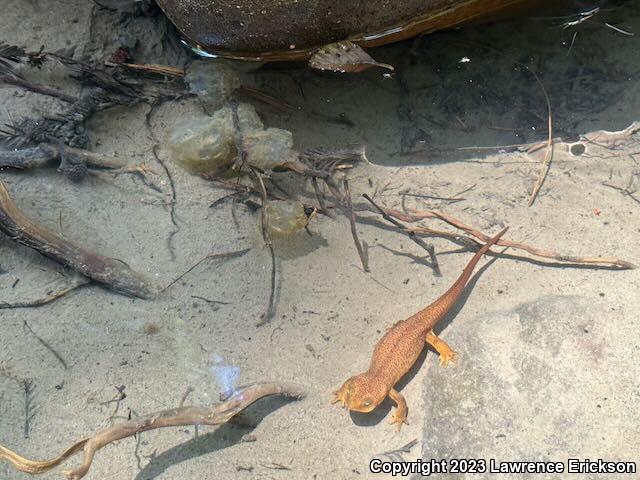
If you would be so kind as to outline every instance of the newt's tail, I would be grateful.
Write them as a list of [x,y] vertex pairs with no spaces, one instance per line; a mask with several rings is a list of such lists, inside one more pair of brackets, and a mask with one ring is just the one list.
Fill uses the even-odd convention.
[[509,227],[506,227],[488,241],[480,248],[471,259],[459,277],[447,291],[433,303],[417,314],[423,318],[429,324],[428,329],[433,328],[438,321],[453,307],[462,293],[477,264],[480,259],[507,231]]

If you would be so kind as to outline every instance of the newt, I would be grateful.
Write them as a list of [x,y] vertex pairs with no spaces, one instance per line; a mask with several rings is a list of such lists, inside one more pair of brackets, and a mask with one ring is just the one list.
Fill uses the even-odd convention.
[[491,239],[476,252],[453,285],[433,303],[406,319],[398,322],[388,330],[375,347],[368,370],[347,380],[334,394],[333,403],[340,402],[349,410],[366,413],[375,409],[387,396],[397,404],[390,423],[397,424],[399,430],[403,423],[408,424],[407,419],[408,407],[405,399],[394,387],[405,374],[409,371],[420,355],[426,343],[432,346],[439,355],[439,364],[445,366],[454,360],[457,354],[448,344],[434,333],[433,329],[446,315],[460,298],[479,260],[507,231],[508,226]]

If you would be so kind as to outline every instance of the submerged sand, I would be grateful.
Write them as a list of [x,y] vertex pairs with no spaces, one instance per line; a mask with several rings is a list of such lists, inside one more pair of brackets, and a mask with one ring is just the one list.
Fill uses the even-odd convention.
[[[256,327],[269,297],[270,254],[263,244],[256,213],[240,204],[231,215],[231,203],[210,209],[210,204],[229,192],[176,166],[162,149],[159,153],[172,175],[176,196],[174,226],[168,204],[172,195],[169,181],[151,150],[174,127],[202,110],[196,99],[185,99],[155,108],[147,122],[148,104],[113,109],[95,116],[87,126],[93,150],[153,167],[160,193],[130,175],[73,183],[52,169],[0,172],[1,178],[25,213],[50,229],[110,257],[119,257],[163,287],[207,254],[251,249],[244,257],[203,263],[153,301],[130,299],[96,286],[86,286],[43,308],[0,310],[0,443],[30,458],[51,458],[78,439],[124,418],[176,406],[190,388],[187,404],[214,404],[225,387],[211,370],[218,360],[239,369],[238,383],[266,380],[298,383],[308,394],[301,402],[265,401],[251,410],[244,426],[164,429],[119,442],[100,451],[87,478],[147,479],[282,478],[374,478],[367,468],[372,457],[419,440],[404,459],[466,457],[507,460],[565,460],[570,457],[636,461],[640,445],[637,380],[639,369],[637,314],[640,308],[638,271],[547,265],[513,256],[522,253],[512,249],[480,273],[455,316],[448,319],[441,334],[461,355],[457,366],[440,370],[434,353],[427,353],[401,387],[409,405],[409,424],[398,433],[387,424],[391,402],[369,415],[350,415],[330,403],[331,394],[346,378],[366,368],[375,343],[389,326],[432,301],[452,283],[472,254],[446,239],[433,238],[443,275],[437,277],[425,262],[425,252],[398,231],[359,223],[359,237],[368,245],[371,273],[363,273],[345,217],[316,216],[307,233],[275,245],[279,278],[276,317],[264,327]],[[292,130],[298,149],[365,144],[369,161],[348,172],[354,199],[367,192],[389,207],[441,210],[489,234],[509,225],[508,238],[571,256],[615,256],[638,264],[639,214],[639,133],[611,149],[592,145],[584,155],[572,155],[566,143],[557,144],[550,172],[533,208],[526,206],[544,154],[466,148],[545,141],[547,107],[536,80],[514,61],[534,65],[550,95],[556,135],[570,143],[595,130],[621,130],[639,118],[640,106],[637,37],[640,33],[637,1],[587,24],[564,30],[547,16],[435,35],[371,52],[378,60],[399,66],[390,78],[377,69],[355,77],[319,74],[299,65],[278,65],[258,69],[241,66],[243,82],[300,108],[284,111],[253,101],[265,125]],[[0,20],[1,40],[34,50],[76,47],[75,55],[105,61],[122,44],[132,45],[135,61],[176,65],[189,59],[187,53],[164,38],[164,23],[157,17],[140,17],[121,22],[119,14],[80,0],[50,2],[7,0]],[[3,236],[0,240],[0,301],[24,298],[61,280],[60,267]],[[0,123],[61,111],[63,102],[2,85]],[[78,87],[58,65],[46,64],[41,71],[24,70],[28,78],[77,94]],[[311,187],[294,174],[276,174],[281,186],[295,198],[312,198]],[[31,382],[29,428],[25,433],[25,380]],[[0,478],[28,478],[0,462]],[[58,351],[67,369],[36,337]],[[480,41],[505,53],[497,55],[478,46]],[[605,22],[635,34],[634,38],[605,26]],[[425,222],[434,229],[455,229],[434,221]],[[462,192],[457,202],[417,196],[454,197]],[[41,478],[60,478],[56,470]]]

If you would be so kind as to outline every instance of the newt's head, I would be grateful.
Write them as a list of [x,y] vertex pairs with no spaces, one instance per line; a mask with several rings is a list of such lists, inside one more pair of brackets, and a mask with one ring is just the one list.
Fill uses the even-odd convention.
[[376,408],[386,397],[388,393],[388,389],[379,381],[366,371],[365,373],[352,377],[345,382],[340,389],[334,392],[334,399],[332,403],[341,402],[343,406],[350,410],[367,413]]

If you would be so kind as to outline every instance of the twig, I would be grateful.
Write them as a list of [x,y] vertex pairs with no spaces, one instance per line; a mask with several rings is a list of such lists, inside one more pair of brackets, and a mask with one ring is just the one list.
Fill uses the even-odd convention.
[[26,320],[23,320],[23,324],[26,329],[53,355],[61,364],[66,371],[68,369],[68,365],[59,353],[50,345],[39,336],[35,333]]
[[277,109],[281,111],[292,111],[299,110],[299,107],[295,107],[285,102],[255,88],[246,85],[242,85],[237,89],[237,93],[243,94],[246,96],[262,102]]
[[72,103],[76,102],[78,98],[43,85],[39,85],[13,75],[0,74],[0,83],[4,83],[13,85],[32,92],[60,99],[65,102]]
[[140,298],[150,298],[154,296],[154,288],[142,275],[134,271],[121,260],[103,257],[55,234],[28,219],[16,206],[5,187],[4,183],[0,179],[0,231],[4,232],[11,239],[33,249],[54,260],[77,271],[83,275],[120,293]]
[[627,36],[634,36],[634,33],[623,30],[608,23],[605,23],[605,26],[619,33],[623,34]]
[[247,150],[244,148],[238,112],[238,103],[233,99],[230,104],[235,135],[234,134],[237,157],[233,165],[233,169],[241,170],[248,165],[251,175],[254,179],[259,187],[259,191],[261,198],[261,223],[263,240],[270,253],[271,264],[270,293],[267,308],[263,314],[261,319],[255,326],[261,327],[270,321],[275,314],[276,279],[276,260],[271,238],[268,227],[269,221],[266,206],[268,199],[268,193],[260,171],[247,163]]
[[363,270],[368,273],[369,272],[368,259],[364,251],[361,243],[358,237],[356,226],[356,222],[355,215],[353,211],[352,199],[348,181],[345,175],[343,179],[343,185],[345,192],[345,201],[347,209],[347,212],[350,223],[351,233],[359,256],[362,264]]
[[180,402],[178,406],[182,408],[184,404],[189,395],[195,390],[194,387],[190,386],[188,386],[185,392],[182,396]]
[[261,465],[265,468],[275,470],[291,470],[291,468],[285,465],[279,463],[273,462],[270,463],[272,464],[268,464],[262,463]]
[[229,101],[232,115],[232,121],[234,129],[234,139],[237,155],[237,156],[232,165],[232,169],[240,172],[247,163],[248,154],[243,144],[243,138],[238,111],[238,103],[234,98],[230,102]]
[[467,200],[461,197],[444,197],[432,195],[420,194],[412,193],[409,191],[403,191],[399,194],[401,195],[418,198],[423,198],[427,199],[445,201],[451,203],[455,203]]
[[214,254],[208,254],[171,282],[160,291],[160,294],[164,292],[184,277],[191,272],[201,264],[207,260],[216,259],[223,259],[240,257],[250,251],[250,249],[243,249],[243,250]]
[[[633,263],[613,257],[583,257],[559,254],[553,251],[543,249],[519,242],[512,242],[501,238],[495,245],[510,247],[514,249],[523,250],[535,256],[552,259],[563,263],[588,266],[595,265],[602,265],[619,269],[632,269],[637,268]],[[387,215],[409,223],[417,222],[423,219],[432,218],[437,218],[454,227],[460,229],[484,243],[490,239],[491,237],[447,214],[432,210],[420,211],[414,211],[407,213],[392,209],[377,207],[379,212],[381,210]],[[410,229],[414,234],[421,233],[434,234],[434,231],[426,227],[413,227]],[[458,236],[452,234],[447,234],[447,238],[453,238]],[[440,236],[445,236],[437,233],[436,234]]]
[[91,437],[80,440],[70,447],[59,456],[53,459],[45,461],[37,461],[29,460],[0,445],[0,459],[6,460],[17,470],[32,474],[39,474],[51,470],[82,450],[84,451],[84,458],[82,463],[78,468],[62,471],[68,480],[79,480],[85,476],[91,467],[96,452],[105,446],[116,441],[154,429],[175,426],[198,425],[208,425],[213,426],[226,423],[232,418],[258,400],[265,397],[275,395],[298,399],[304,396],[301,390],[295,386],[272,383],[261,383],[252,385],[234,395],[227,401],[214,407],[207,407],[189,406],[160,411],[112,426],[101,431]]
[[182,78],[185,76],[185,70],[181,68],[157,64],[143,64],[123,63],[105,62],[105,65],[111,67],[123,67],[127,69],[149,73],[173,77]]
[[[252,186],[237,182],[233,182],[215,177],[204,175],[206,179],[216,183],[221,187],[229,190],[233,190],[237,193],[244,194],[248,194],[257,196],[261,196],[261,192],[259,189]],[[271,192],[267,192],[269,197],[278,200],[286,200],[286,198],[280,195]],[[213,202],[209,207],[214,207],[219,205],[218,201],[222,201],[225,196]]]
[[55,291],[50,287],[46,288],[46,292],[43,296],[34,299],[9,302],[7,301],[0,301],[0,309],[26,308],[43,306],[52,302],[81,287],[90,283],[89,279],[83,276],[78,275],[73,278],[71,282],[65,283],[60,289]]
[[528,66],[522,63],[518,62],[522,65],[534,76],[544,95],[547,107],[548,119],[548,132],[547,147],[538,177],[531,194],[528,204],[528,206],[532,206],[535,201],[539,191],[542,186],[550,168],[551,161],[553,156],[553,152],[554,146],[552,124],[551,103],[547,92],[541,80],[535,71],[531,70]]
[[624,188],[617,186],[604,182],[603,181],[602,185],[616,190],[619,191],[629,197],[634,201],[639,204],[640,204],[640,199],[635,196],[633,191],[632,193],[628,188]]
[[326,204],[324,194],[320,190],[316,177],[312,177],[311,180],[314,191],[320,207],[320,210],[325,214],[331,218],[334,218],[333,214],[328,210]]
[[428,244],[418,237],[414,231],[408,229],[389,215],[386,210],[381,207],[370,197],[366,194],[363,194],[363,197],[368,200],[383,217],[383,218],[391,223],[407,234],[411,240],[427,251],[431,259],[431,266],[433,269],[435,275],[440,276],[441,274],[438,262],[435,253],[434,245]]
[[118,412],[122,401],[127,398],[127,394],[125,393],[126,385],[122,385],[120,386],[114,386],[117,392],[114,397],[110,401],[102,402],[101,405],[107,405],[115,402],[115,406],[113,411],[109,417],[109,422],[112,423],[115,418]]
[[[117,158],[104,155],[82,149],[66,146],[64,146],[64,155],[68,156],[72,156],[83,162],[88,166],[91,167],[107,169],[120,169],[129,167],[129,165],[124,161]],[[62,156],[61,148],[59,145],[51,144],[42,144],[38,147],[44,151],[50,153],[54,158]]]
[[201,300],[209,304],[220,305],[229,305],[230,303],[231,302],[227,302],[218,300],[214,300],[210,299],[200,296],[196,295],[192,295],[191,298],[193,298]]
[[160,101],[155,101],[150,107],[145,117],[145,124],[150,135],[154,142],[154,146],[152,148],[152,153],[154,158],[162,168],[165,173],[170,187],[171,197],[169,204],[171,222],[174,227],[167,238],[167,246],[172,260],[175,260],[176,256],[173,241],[175,236],[180,230],[176,209],[177,197],[177,192],[174,180],[170,170],[169,169],[158,153],[159,145],[159,141],[151,125],[151,119],[154,111],[159,102]]
[[271,262],[270,294],[266,311],[263,313],[262,318],[257,324],[258,327],[263,326],[271,320],[275,314],[276,274],[276,261],[275,254],[270,234],[269,235],[268,224],[269,220],[266,208],[267,198],[267,191],[261,175],[255,168],[250,167],[251,173],[257,181],[260,187],[262,194],[262,206],[261,210],[262,220],[262,233],[264,242],[270,252]]

